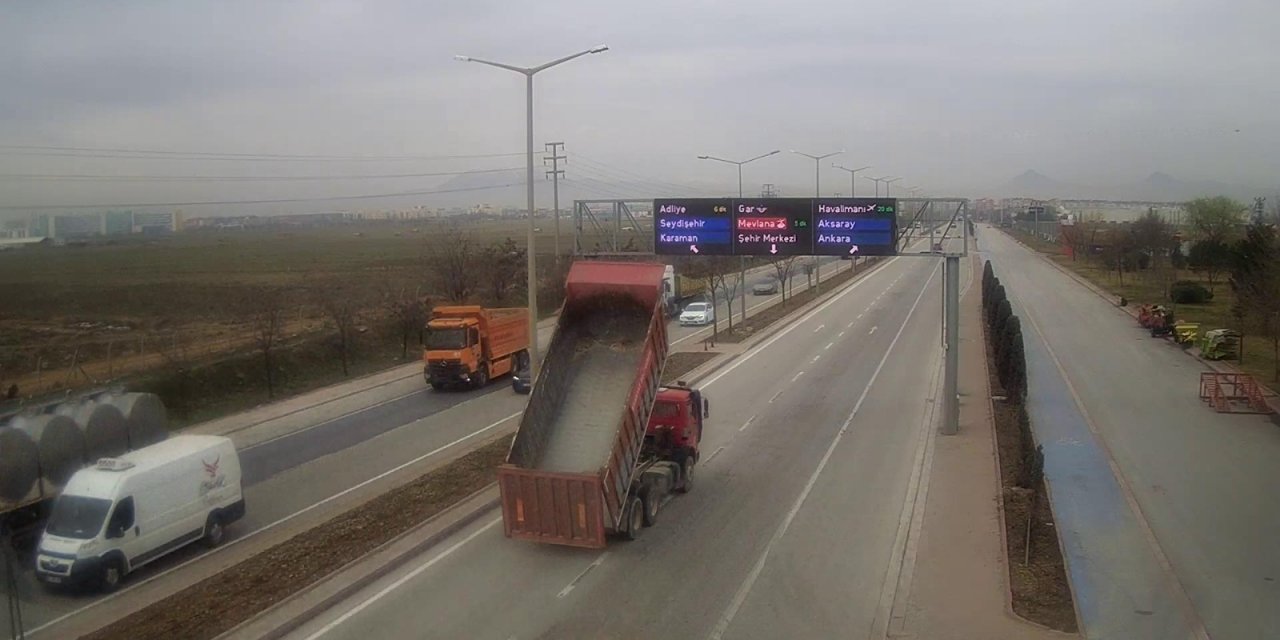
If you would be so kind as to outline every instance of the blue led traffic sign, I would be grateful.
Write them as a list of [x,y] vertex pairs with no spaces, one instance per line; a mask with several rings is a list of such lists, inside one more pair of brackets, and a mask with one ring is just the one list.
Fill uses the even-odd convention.
[[764,198],[718,199],[693,198],[689,199],[660,199],[654,201],[655,254],[664,255],[742,255],[765,256],[826,255],[863,255],[886,256],[897,255],[897,200],[889,198]]
[[727,199],[654,200],[655,253],[662,255],[733,255],[733,217],[730,209],[731,201]]

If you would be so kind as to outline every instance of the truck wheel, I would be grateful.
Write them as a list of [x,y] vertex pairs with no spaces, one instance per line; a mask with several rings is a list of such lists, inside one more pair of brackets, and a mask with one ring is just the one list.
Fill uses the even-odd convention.
[[655,494],[659,493],[651,488],[650,490],[644,492],[641,497],[643,508],[643,522],[645,526],[654,526],[657,522],[658,514],[661,504],[661,499]]
[[473,388],[480,389],[487,385],[489,379],[487,366],[481,366],[477,372],[476,376],[473,379]]
[[214,548],[222,544],[225,539],[225,529],[218,514],[214,513],[209,516],[205,529],[204,535],[202,540],[205,546],[209,548]]
[[124,578],[125,572],[123,564],[119,559],[112,557],[104,560],[101,568],[101,572],[99,578],[99,587],[102,592],[106,593],[110,593],[118,590],[122,583]]
[[437,381],[433,381],[429,383],[433,390],[437,391],[441,391],[445,389],[446,385],[442,382]]
[[694,481],[695,461],[695,456],[687,451],[682,453],[680,462],[681,470],[681,480],[679,485],[677,491],[681,493],[687,493],[692,489]]
[[625,526],[623,533],[624,537],[628,540],[635,540],[639,538],[640,531],[644,524],[644,507],[640,497],[632,497],[629,503],[628,510],[624,516]]

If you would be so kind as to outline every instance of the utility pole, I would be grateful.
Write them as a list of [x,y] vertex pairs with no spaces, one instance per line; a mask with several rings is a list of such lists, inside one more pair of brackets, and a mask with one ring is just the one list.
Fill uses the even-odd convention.
[[552,169],[545,173],[553,180],[554,233],[554,250],[557,262],[560,258],[561,253],[560,246],[560,210],[558,204],[558,182],[560,177],[564,175],[564,171],[558,167],[561,160],[567,164],[567,157],[559,154],[563,151],[564,142],[552,142],[544,144],[549,155],[544,157],[544,164],[549,160],[552,164]]

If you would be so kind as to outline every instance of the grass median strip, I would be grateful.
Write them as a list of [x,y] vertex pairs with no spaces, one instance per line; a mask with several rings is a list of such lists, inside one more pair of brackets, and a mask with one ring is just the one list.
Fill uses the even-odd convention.
[[[316,584],[332,573],[495,482],[495,468],[504,461],[511,438],[502,437],[441,467],[295,536],[198,583],[154,603],[82,638],[89,640],[212,639],[296,593]],[[670,355],[663,382],[672,382],[719,354],[712,352],[683,352]]]

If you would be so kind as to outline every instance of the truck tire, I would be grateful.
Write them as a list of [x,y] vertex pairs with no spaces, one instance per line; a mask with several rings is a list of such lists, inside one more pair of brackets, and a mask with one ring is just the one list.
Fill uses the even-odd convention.
[[661,499],[658,495],[657,491],[651,488],[641,494],[641,499],[644,509],[643,521],[644,525],[650,527],[655,525],[658,519],[658,515],[661,505]]
[[440,391],[444,390],[446,386],[445,383],[437,381],[431,381],[430,385],[434,391]]
[[629,506],[624,516],[624,531],[622,532],[625,539],[630,540],[635,540],[639,538],[640,530],[644,524],[644,507],[642,501],[639,497],[632,497],[629,502]]
[[677,461],[680,466],[680,481],[676,491],[680,493],[687,493],[693,488],[696,459],[692,452],[682,451],[677,456]]
[[480,389],[487,385],[489,378],[487,365],[482,365],[478,370],[476,375],[472,381],[473,388]]
[[98,581],[99,590],[104,593],[111,593],[117,591],[123,582],[125,575],[124,563],[118,558],[113,556],[104,559],[102,563],[101,570]]

